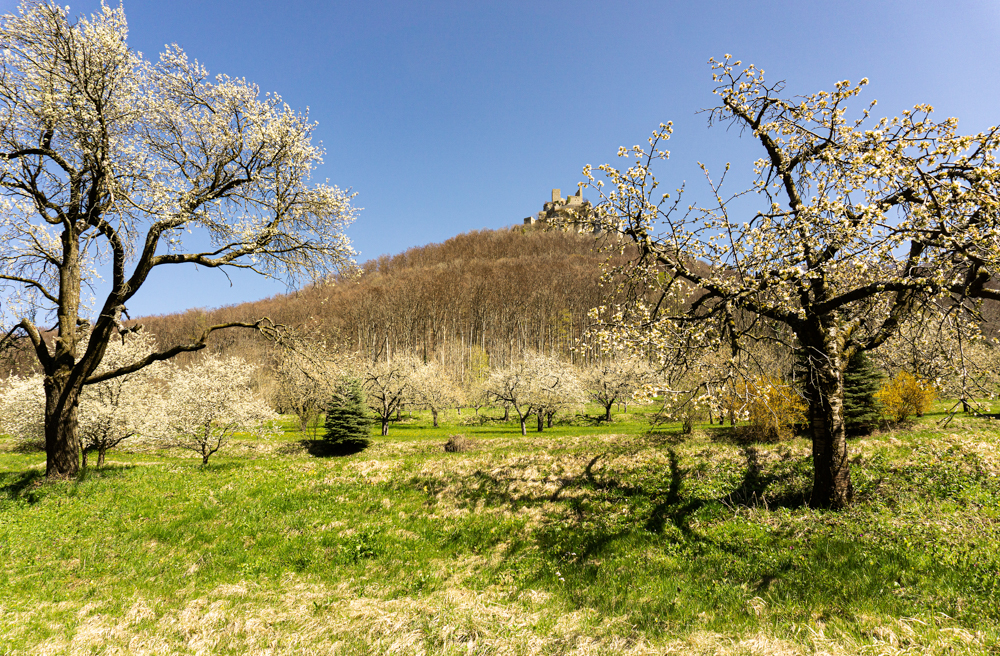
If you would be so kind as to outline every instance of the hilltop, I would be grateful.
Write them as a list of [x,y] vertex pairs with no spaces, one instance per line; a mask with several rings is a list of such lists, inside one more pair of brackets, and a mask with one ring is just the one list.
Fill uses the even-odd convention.
[[[209,310],[197,309],[177,314],[144,317],[134,320],[155,334],[163,345],[187,339],[205,326],[223,322],[254,320],[264,316],[305,331],[333,346],[372,355],[410,351],[426,359],[437,358],[461,376],[470,361],[487,357],[491,363],[507,362],[528,347],[572,359],[581,357],[571,349],[586,329],[588,310],[609,301],[609,290],[600,285],[600,265],[606,256],[598,251],[595,236],[520,226],[504,229],[466,232],[441,243],[415,247],[394,256],[384,256],[364,262],[357,269],[298,290],[259,301]],[[214,335],[210,352],[251,354],[261,348],[259,339],[244,330]]]

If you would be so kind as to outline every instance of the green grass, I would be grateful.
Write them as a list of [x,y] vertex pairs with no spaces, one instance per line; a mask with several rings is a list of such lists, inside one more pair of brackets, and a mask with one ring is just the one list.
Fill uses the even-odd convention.
[[[751,445],[731,443],[728,429],[703,426],[688,438],[667,430],[650,435],[641,409],[609,425],[580,418],[522,438],[516,422],[461,426],[453,414],[438,430],[419,412],[351,456],[330,456],[297,433],[289,419],[281,436],[266,443],[236,442],[207,465],[174,451],[110,452],[109,465],[70,482],[44,483],[44,454],[0,451],[0,653],[246,653],[611,654],[1000,653],[1000,460],[996,454],[1000,426],[992,419],[958,417],[944,429],[934,413],[908,429],[851,440],[857,504],[845,513],[817,512],[804,507],[811,479],[807,441]],[[470,452],[444,453],[442,444],[456,432],[476,441]]]

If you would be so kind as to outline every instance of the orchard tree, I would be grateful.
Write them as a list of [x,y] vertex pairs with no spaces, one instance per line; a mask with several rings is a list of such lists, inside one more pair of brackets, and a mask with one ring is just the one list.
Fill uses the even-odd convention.
[[400,410],[403,404],[411,400],[411,381],[415,368],[415,363],[407,357],[399,357],[390,362],[383,361],[371,363],[365,367],[362,380],[367,405],[380,419],[382,436],[386,436],[392,416]]
[[516,362],[507,367],[496,369],[491,373],[486,385],[491,395],[514,410],[518,417],[522,435],[526,435],[526,420],[533,414],[537,416],[538,431],[544,430],[543,417],[550,417],[561,409],[578,405],[583,402],[584,394],[578,379],[570,366],[556,359],[528,351]]
[[538,433],[543,431],[543,424],[552,427],[553,418],[557,413],[579,409],[586,401],[587,396],[575,369],[572,365],[556,358],[543,356],[539,359],[542,366],[538,367],[531,391],[532,402],[536,409]]
[[211,456],[227,445],[237,431],[259,436],[268,432],[277,416],[252,389],[255,367],[238,358],[225,358],[207,357],[201,361],[176,371],[169,383],[169,390],[160,406],[161,439],[165,445],[193,451],[202,457],[202,464],[207,464]]
[[[149,436],[156,431],[162,419],[157,411],[170,372],[167,363],[157,362],[142,369],[86,386],[80,398],[79,428],[84,468],[90,452],[98,453],[97,467],[103,466],[107,452],[126,441]],[[15,377],[8,380],[0,396],[0,430],[26,443],[44,446],[44,415],[45,395],[43,378],[40,374],[24,378]],[[140,360],[156,349],[153,337],[141,331],[125,333],[110,342],[98,374]],[[87,336],[81,336],[81,343],[87,344]]]
[[[5,295],[6,340],[28,339],[44,374],[47,477],[66,477],[78,472],[80,455],[78,408],[83,387],[119,376],[183,352],[201,349],[212,332],[229,327],[265,328],[265,322],[212,325],[187,343],[168,345],[140,360],[97,374],[111,339],[117,339],[126,305],[157,267],[182,264],[216,268],[241,268],[291,281],[325,274],[348,261],[352,252],[343,230],[354,217],[349,195],[333,186],[309,184],[310,171],[321,161],[322,149],[311,143],[312,123],[272,94],[262,95],[256,86],[240,78],[210,77],[205,68],[172,45],[153,63],[128,47],[124,10],[104,6],[92,16],[71,20],[67,8],[42,0],[24,0],[17,13],[0,16],[0,288]],[[92,312],[82,304],[81,288],[99,292],[89,342],[83,345],[77,328]],[[53,329],[43,328],[37,318],[54,321]],[[97,267],[103,267],[105,282],[97,282]]]
[[314,436],[319,423],[319,416],[330,401],[343,374],[342,369],[324,344],[307,339],[289,337],[277,354],[278,361],[274,370],[275,378],[275,389],[274,400],[280,412],[293,412],[298,419],[300,432],[304,435],[312,423]]
[[490,394],[505,407],[505,420],[509,409],[513,408],[518,417],[521,434],[526,435],[526,420],[535,410],[532,397],[534,381],[538,374],[534,365],[535,361],[533,354],[527,354],[522,359],[506,367],[494,368],[486,382],[486,388]]
[[645,145],[619,149],[620,157],[632,159],[624,171],[606,164],[600,168],[610,185],[594,179],[588,166],[585,173],[601,195],[596,221],[637,248],[635,258],[615,272],[631,284],[633,302],[603,311],[607,330],[626,343],[638,333],[653,334],[663,348],[744,349],[748,332],[735,318],[741,312],[753,317],[754,331],[765,323],[787,333],[805,372],[803,382],[808,408],[814,471],[811,507],[843,509],[853,497],[843,410],[843,372],[853,353],[875,349],[892,337],[913,309],[938,301],[962,309],[974,298],[1000,298],[993,282],[1000,273],[1000,223],[998,217],[997,129],[966,137],[957,133],[957,119],[933,121],[930,106],[919,105],[895,118],[874,119],[870,115],[875,103],[848,115],[848,107],[866,83],[837,82],[833,90],[798,97],[786,96],[783,83],[767,84],[762,71],[727,58],[711,62],[719,105],[709,111],[710,123],[726,123],[761,147],[751,188],[730,195],[704,168],[712,202],[685,206],[660,189],[652,169],[669,155],[663,147],[673,128],[662,124]]
[[42,376],[36,374],[29,376],[13,376],[4,381],[0,390],[0,432],[13,438],[22,445],[33,448],[45,448],[44,414],[45,400]]
[[658,380],[657,372],[644,358],[623,352],[608,354],[585,371],[583,378],[583,385],[589,398],[602,406],[605,410],[605,421],[611,422],[611,409],[616,403],[627,402],[635,397],[644,398],[649,395],[644,393]]
[[410,377],[411,393],[414,403],[426,407],[431,411],[434,427],[438,427],[438,416],[441,411],[459,404],[462,397],[461,391],[444,367],[435,360],[421,365],[417,366]]
[[[162,418],[156,412],[171,372],[167,362],[155,362],[149,366],[84,387],[80,402],[79,419],[79,431],[83,456],[83,467],[87,466],[87,452],[97,452],[97,467],[103,466],[106,452],[125,441],[145,438],[153,434]],[[110,341],[97,375],[142,360],[155,350],[155,339],[143,331],[125,333]],[[41,423],[44,415],[38,415],[35,420]]]

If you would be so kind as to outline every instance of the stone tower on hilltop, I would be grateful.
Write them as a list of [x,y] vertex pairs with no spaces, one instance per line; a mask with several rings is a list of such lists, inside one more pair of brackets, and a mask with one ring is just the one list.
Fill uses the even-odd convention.
[[577,232],[600,232],[599,228],[593,226],[589,221],[593,216],[593,208],[590,202],[582,198],[582,184],[575,194],[566,198],[561,197],[560,189],[552,189],[550,201],[543,204],[542,211],[533,216],[524,219],[524,225],[539,225],[545,228],[552,227],[556,222]]

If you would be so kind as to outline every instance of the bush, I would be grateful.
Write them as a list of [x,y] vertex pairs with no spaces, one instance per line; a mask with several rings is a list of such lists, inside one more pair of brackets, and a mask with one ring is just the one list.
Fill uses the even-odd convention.
[[882,416],[882,408],[877,398],[881,383],[884,377],[871,363],[869,359],[863,351],[858,351],[851,358],[844,373],[844,420],[847,431],[853,434],[864,434],[870,432],[879,422]]
[[884,414],[891,420],[898,423],[904,421],[912,415],[921,416],[930,408],[937,395],[935,390],[929,382],[920,379],[902,370],[893,378],[882,385],[876,396],[878,402],[882,405]]
[[806,421],[807,405],[792,386],[775,377],[763,377],[756,380],[750,391],[752,395],[748,404],[748,421],[755,438],[762,441],[776,441],[792,437],[793,427]]
[[475,442],[461,434],[449,436],[448,442],[444,446],[444,450],[447,452],[461,452],[469,450],[475,445]]
[[327,410],[325,424],[326,432],[324,438],[327,442],[341,444],[364,441],[369,437],[369,427],[373,423],[368,414],[368,410],[365,404],[363,391],[360,381],[353,379],[347,379],[339,385]]

